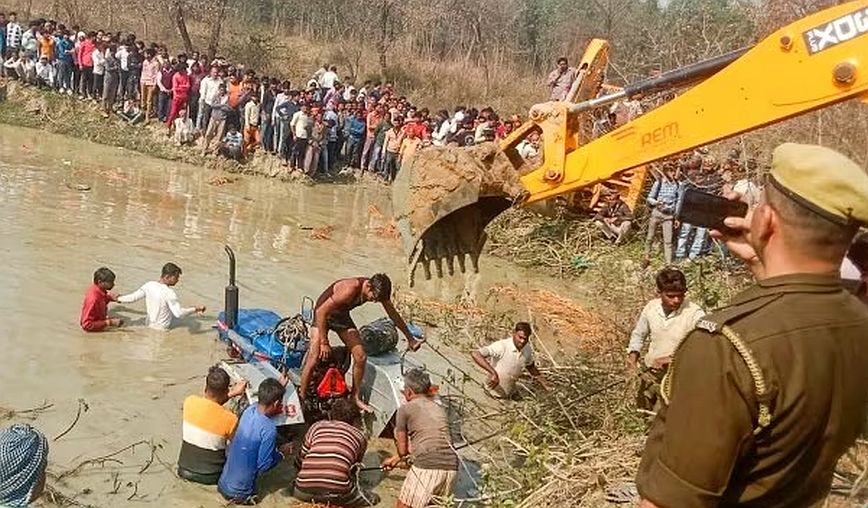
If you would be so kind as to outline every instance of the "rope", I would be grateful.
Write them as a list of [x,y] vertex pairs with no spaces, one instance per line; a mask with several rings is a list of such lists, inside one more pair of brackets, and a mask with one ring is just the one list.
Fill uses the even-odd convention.
[[[728,326],[724,325],[720,331],[723,336],[727,339],[745,363],[753,382],[755,394],[758,400],[758,410],[757,425],[754,430],[755,436],[770,425],[772,417],[769,405],[761,400],[768,394],[768,388],[763,373],[751,350],[737,334]],[[661,382],[660,393],[665,403],[669,405],[671,394],[671,380],[678,361],[672,361],[669,370]]]
[[[735,332],[729,326],[723,326],[721,332],[729,341],[743,359],[753,380],[756,396],[761,399],[767,394],[767,386],[761,369],[758,363],[749,348]],[[760,400],[758,403],[758,424],[753,433],[758,434],[771,423],[771,412],[768,404]]]

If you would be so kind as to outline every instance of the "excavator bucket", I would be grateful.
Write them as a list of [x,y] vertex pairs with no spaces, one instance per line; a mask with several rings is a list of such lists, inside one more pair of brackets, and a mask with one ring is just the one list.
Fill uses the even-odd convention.
[[520,182],[518,169],[496,143],[486,143],[470,147],[434,147],[420,151],[403,165],[393,185],[393,204],[396,221],[408,258],[408,281],[411,286],[415,283],[415,270],[421,265],[428,280],[432,276],[432,266],[438,278],[444,276],[444,265],[449,275],[454,274],[456,262],[460,271],[465,272],[469,261],[474,271],[478,271],[478,259],[486,238],[484,229],[491,220],[522,198],[524,192]]
[[[431,278],[433,269],[438,278],[444,276],[444,269],[450,275],[454,274],[457,262],[459,271],[466,272],[468,259],[474,272],[478,270],[478,260],[487,237],[484,230],[488,223],[512,205],[522,201],[525,192],[519,180],[520,175],[531,170],[515,150],[516,146],[532,132],[540,130],[534,122],[528,121],[499,144],[487,143],[471,147],[433,147],[419,151],[403,165],[393,185],[393,207],[398,229],[408,258],[408,283],[414,285],[416,268],[422,266],[427,280]],[[577,66],[578,76],[566,97],[570,101],[590,99],[596,96],[602,85],[608,61],[608,42],[595,38],[589,44]],[[586,136],[576,131],[569,145],[574,146],[586,140]]]

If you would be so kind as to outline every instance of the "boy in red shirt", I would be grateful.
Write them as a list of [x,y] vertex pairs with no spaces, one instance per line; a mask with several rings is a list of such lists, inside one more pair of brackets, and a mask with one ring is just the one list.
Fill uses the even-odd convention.
[[108,291],[114,287],[115,275],[109,268],[101,267],[94,272],[93,283],[88,289],[85,295],[80,320],[80,324],[83,330],[90,332],[101,331],[111,327],[120,327],[124,322],[119,318],[108,318],[108,302],[116,301],[117,295]]
[[190,77],[187,73],[186,63],[179,63],[176,68],[176,71],[172,78],[172,101],[169,116],[167,117],[166,124],[171,135],[174,121],[178,116],[179,110],[186,109],[191,85]]

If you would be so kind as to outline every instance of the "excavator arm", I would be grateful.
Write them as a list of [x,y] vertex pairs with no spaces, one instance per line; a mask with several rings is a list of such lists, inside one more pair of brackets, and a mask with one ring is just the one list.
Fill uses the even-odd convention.
[[[410,285],[417,265],[423,267],[428,278],[432,262],[441,277],[444,259],[451,275],[455,258],[464,272],[464,258],[469,255],[474,271],[485,240],[484,228],[495,216],[511,206],[524,205],[590,188],[605,181],[619,189],[632,208],[638,201],[645,175],[644,165],[678,153],[856,97],[868,98],[868,0],[858,0],[829,8],[785,26],[748,50],[741,50],[654,78],[640,86],[631,85],[614,94],[596,97],[603,80],[573,87],[584,92],[572,99],[580,102],[550,102],[533,106],[529,121],[499,145],[490,144],[468,148],[437,148],[423,150],[400,171],[393,190],[394,211],[408,257]],[[696,81],[700,82],[671,101],[591,141],[582,129],[593,111],[614,100],[669,87],[682,87]],[[542,132],[543,163],[532,168],[516,153],[517,144],[533,132]],[[593,71],[584,75],[602,75],[593,42],[582,62],[596,62]]]
[[[861,0],[833,7],[802,19],[777,31],[718,72],[673,100],[645,114],[605,135],[558,158],[549,159],[539,168],[521,178],[528,203],[563,194],[609,178],[622,171],[855,97],[865,97],[868,90],[868,1]],[[542,123],[561,116],[569,116],[586,107],[581,104],[549,103],[539,106],[534,115]]]

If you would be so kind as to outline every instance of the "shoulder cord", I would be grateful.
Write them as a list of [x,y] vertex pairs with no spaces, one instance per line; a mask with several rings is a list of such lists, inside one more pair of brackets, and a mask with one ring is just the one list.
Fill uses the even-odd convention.
[[[753,381],[756,396],[760,400],[767,392],[767,386],[761,368],[749,348],[737,334],[728,326],[723,326],[720,331],[727,339],[745,363]],[[768,403],[758,400],[758,412],[757,425],[754,431],[755,435],[759,433],[771,423],[772,416]],[[661,388],[660,392],[664,401],[668,406],[671,393],[671,377],[678,361],[673,361],[667,373],[661,382]]]

